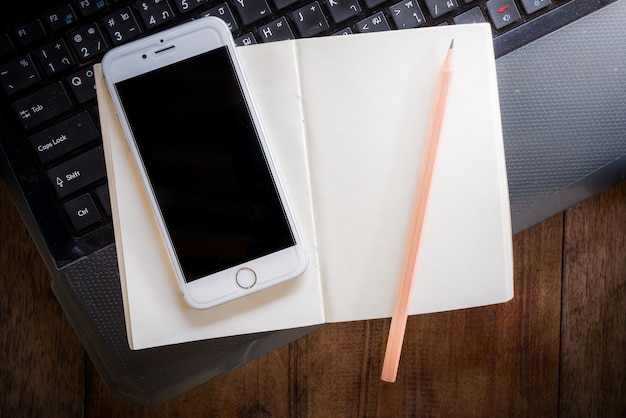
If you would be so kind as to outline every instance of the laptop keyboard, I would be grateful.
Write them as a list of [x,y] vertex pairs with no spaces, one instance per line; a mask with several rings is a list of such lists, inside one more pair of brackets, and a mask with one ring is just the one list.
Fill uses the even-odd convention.
[[51,1],[43,11],[27,2],[13,2],[35,9],[15,20],[4,22],[0,30],[0,94],[5,118],[1,120],[3,149],[58,268],[113,242],[110,207],[102,147],[97,118],[93,66],[108,49],[187,20],[209,15],[220,17],[228,24],[239,46],[297,38],[370,32],[441,25],[490,22],[496,40],[537,17],[546,16],[572,0],[371,0],[324,0],[310,1],[288,0],[143,0],[137,1],[77,0],[54,6]]

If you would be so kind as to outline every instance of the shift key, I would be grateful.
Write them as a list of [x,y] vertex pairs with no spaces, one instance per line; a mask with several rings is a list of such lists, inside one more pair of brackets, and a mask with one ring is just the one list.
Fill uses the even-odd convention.
[[84,153],[47,171],[48,176],[59,198],[63,198],[106,177],[106,172],[102,146],[100,146]]

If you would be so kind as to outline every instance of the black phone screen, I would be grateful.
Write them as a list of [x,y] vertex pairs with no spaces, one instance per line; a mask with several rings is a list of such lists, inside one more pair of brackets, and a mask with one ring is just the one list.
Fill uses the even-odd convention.
[[159,207],[184,275],[188,282],[292,246],[295,242],[246,101],[227,48],[223,47],[118,83],[116,87]]

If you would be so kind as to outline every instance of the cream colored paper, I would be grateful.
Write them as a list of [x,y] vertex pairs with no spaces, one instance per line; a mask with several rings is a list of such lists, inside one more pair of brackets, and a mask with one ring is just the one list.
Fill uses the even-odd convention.
[[98,95],[110,188],[129,342],[133,350],[188,341],[331,322],[386,317],[391,314],[418,165],[436,77],[451,38],[455,39],[455,70],[433,182],[422,245],[419,253],[410,310],[412,314],[456,309],[504,302],[513,297],[511,230],[495,70],[489,25],[468,25],[339,37],[299,40],[246,47],[239,50],[253,95],[309,254],[309,269],[299,278],[251,296],[204,311],[189,308],[180,297],[143,190],[102,80],[98,79]]

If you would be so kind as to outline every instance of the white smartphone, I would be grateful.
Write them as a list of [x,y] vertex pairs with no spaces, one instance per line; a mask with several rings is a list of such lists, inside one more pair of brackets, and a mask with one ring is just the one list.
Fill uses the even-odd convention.
[[130,148],[137,162],[181,290],[187,303],[194,308],[205,309],[264,289],[300,275],[307,267],[307,256],[282,186],[249,92],[230,31],[221,19],[205,17],[110,50],[102,59],[102,71]]

